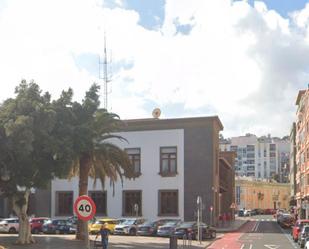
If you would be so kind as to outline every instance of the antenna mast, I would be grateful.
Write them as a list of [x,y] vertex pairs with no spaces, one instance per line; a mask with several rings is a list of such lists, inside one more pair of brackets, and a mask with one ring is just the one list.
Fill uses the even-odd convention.
[[104,33],[104,57],[102,62],[100,55],[99,58],[99,79],[102,80],[103,80],[103,101],[104,107],[107,111],[108,109],[108,94],[112,91],[109,91],[108,87],[108,83],[111,82],[111,78],[108,71],[108,64],[109,64],[111,60],[109,62],[107,56],[106,37],[105,30]]

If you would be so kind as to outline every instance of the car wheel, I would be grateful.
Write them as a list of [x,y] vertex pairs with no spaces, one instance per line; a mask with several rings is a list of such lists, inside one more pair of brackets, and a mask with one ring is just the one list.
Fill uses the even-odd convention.
[[134,229],[130,229],[129,234],[129,235],[134,236],[132,235],[136,235],[136,230]]
[[216,238],[216,231],[212,231],[210,236],[212,239]]
[[38,228],[34,228],[32,232],[34,234],[39,234],[39,232],[40,232]]
[[9,233],[16,233],[17,232],[15,228],[13,227],[12,227],[9,229]]

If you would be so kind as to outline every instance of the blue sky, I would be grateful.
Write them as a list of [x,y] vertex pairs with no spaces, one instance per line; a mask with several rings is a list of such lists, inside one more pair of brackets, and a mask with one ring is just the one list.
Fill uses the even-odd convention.
[[1,32],[0,47],[0,82],[3,86],[0,95],[0,101],[14,95],[14,89],[21,79],[34,80],[46,91],[57,97],[64,88],[73,87],[75,99],[81,100],[85,92],[93,82],[103,84],[99,77],[98,57],[102,57],[105,29],[107,36],[108,55],[111,61],[109,69],[112,80],[109,86],[109,110],[115,112],[125,119],[136,118],[151,118],[152,109],[159,107],[162,111],[161,118],[205,116],[218,115],[224,126],[224,135],[229,136],[253,133],[260,135],[271,133],[276,136],[288,135],[292,123],[295,119],[295,99],[299,90],[307,87],[309,80],[309,57],[304,55],[309,54],[309,8],[304,0],[265,0],[265,2],[216,0],[103,0],[82,0],[0,0],[0,28]]
[[[303,9],[308,1],[306,0],[265,0],[262,2],[265,2],[269,9],[273,9],[275,10],[283,16],[286,17],[290,11],[291,12],[297,10]],[[253,0],[249,0],[249,3],[252,5],[254,1]]]
[[[157,28],[162,25],[164,18],[164,8],[165,0],[123,0],[124,8],[134,10],[138,12],[140,16],[140,24],[144,27],[150,29]],[[269,9],[275,10],[283,16],[287,17],[289,13],[298,10],[303,9],[308,1],[306,0],[263,0]],[[107,3],[108,6],[114,7],[118,6],[112,0],[108,0]],[[253,6],[255,0],[247,0]]]

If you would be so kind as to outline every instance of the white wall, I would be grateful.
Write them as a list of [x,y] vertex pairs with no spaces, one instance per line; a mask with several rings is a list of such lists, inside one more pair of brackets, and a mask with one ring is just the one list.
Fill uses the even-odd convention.
[[[115,141],[113,142],[122,148],[141,148],[141,173],[142,175],[134,180],[125,180],[122,188],[120,181],[115,184],[115,196],[112,195],[112,189],[109,185],[109,181],[107,179],[105,189],[107,192],[107,212],[109,217],[121,217],[122,211],[122,190],[142,190],[142,212],[144,217],[150,219],[158,219],[158,189],[178,189],[179,197],[179,217],[183,219],[184,212],[183,208],[184,196],[184,177],[183,173],[184,165],[184,131],[181,129],[174,130],[139,131],[135,132],[123,132],[119,134],[128,140],[128,143],[123,141]],[[160,146],[177,146],[177,167],[178,175],[174,177],[162,177],[158,174],[160,170]],[[52,217],[55,217],[55,191],[74,190],[74,201],[78,195],[78,180],[75,178],[70,181],[57,179],[57,180],[52,181]],[[89,190],[101,190],[101,185],[98,181],[96,188],[93,188],[93,180],[90,179],[88,187]]]

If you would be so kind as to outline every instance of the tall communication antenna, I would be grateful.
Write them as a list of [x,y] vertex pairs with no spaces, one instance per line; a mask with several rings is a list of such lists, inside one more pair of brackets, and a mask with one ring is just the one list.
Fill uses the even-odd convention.
[[104,31],[104,52],[103,59],[102,61],[100,54],[99,57],[99,78],[102,82],[103,80],[103,101],[104,107],[107,111],[108,109],[108,96],[111,92],[111,91],[108,85],[110,85],[107,83],[111,82],[111,73],[110,75],[108,66],[111,62],[111,57],[109,60],[107,54],[106,39],[106,35]]

